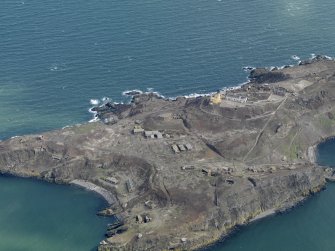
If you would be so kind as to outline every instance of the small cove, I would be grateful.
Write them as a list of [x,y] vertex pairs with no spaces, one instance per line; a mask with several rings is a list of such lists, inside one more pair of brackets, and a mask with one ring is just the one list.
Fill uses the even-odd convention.
[[99,241],[103,239],[106,228],[111,219],[96,216],[96,212],[106,206],[106,202],[101,197],[96,194],[74,186],[52,184],[32,179],[26,179],[9,176],[0,176],[0,250],[15,251],[43,251],[47,250],[52,251],[72,251],[95,250]]
[[[335,250],[335,240],[334,236],[335,214],[334,210],[335,204],[335,183],[328,183],[326,190],[319,193],[313,196],[295,208],[286,213],[273,216],[252,223],[246,226],[242,227],[223,242],[215,245],[207,250],[214,251],[235,251],[239,250],[258,251],[280,251],[285,250],[300,251],[331,250]],[[317,160],[320,165],[335,167],[335,139],[330,139],[320,144],[317,149]]]

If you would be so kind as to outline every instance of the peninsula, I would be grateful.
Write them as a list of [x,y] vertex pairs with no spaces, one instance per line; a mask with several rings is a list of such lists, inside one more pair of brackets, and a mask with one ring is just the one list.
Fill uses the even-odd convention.
[[52,182],[80,185],[101,194],[111,205],[98,214],[114,217],[106,232],[106,238],[100,242],[98,249],[102,251],[127,250],[193,250],[210,244],[231,232],[235,226],[248,223],[252,220],[292,207],[310,195],[323,189],[327,180],[334,179],[332,169],[318,166],[315,162],[315,149],[318,143],[335,135],[335,61],[323,56],[318,57],[302,62],[296,66],[270,69],[264,68],[250,69],[250,82],[240,87],[221,90],[211,95],[190,98],[180,97],[173,100],[164,98],[154,93],[129,92],[133,100],[128,104],[107,103],[93,109],[100,121],[66,128],[41,134],[15,137],[0,143],[0,172],[20,176],[37,178]]

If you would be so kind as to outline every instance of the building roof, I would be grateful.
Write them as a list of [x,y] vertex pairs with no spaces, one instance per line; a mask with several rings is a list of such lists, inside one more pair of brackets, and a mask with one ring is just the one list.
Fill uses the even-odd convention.
[[185,144],[186,149],[188,150],[192,150],[193,148],[191,144],[187,143],[188,144]]
[[179,144],[178,147],[180,151],[185,151],[186,149],[183,144]]
[[144,132],[144,129],[142,128],[134,128],[133,131],[135,133],[140,133]]
[[173,146],[172,144],[172,148],[176,154],[177,153],[180,152],[178,146],[174,144]]

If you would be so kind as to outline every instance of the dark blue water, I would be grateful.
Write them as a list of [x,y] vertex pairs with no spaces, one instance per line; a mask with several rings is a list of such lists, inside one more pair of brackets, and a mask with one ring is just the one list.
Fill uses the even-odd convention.
[[159,0],[126,1],[106,0],[1,0],[0,8],[0,138],[6,138],[14,135],[47,130],[89,120],[90,116],[87,111],[91,98],[111,97],[116,101],[122,101],[121,92],[127,89],[139,88],[143,90],[151,87],[167,96],[214,91],[222,87],[236,85],[246,80],[246,73],[241,70],[245,65],[264,66],[289,64],[296,63],[290,57],[295,54],[303,58],[309,57],[311,53],[332,55],[335,47],[335,25],[333,25],[333,13],[335,2],[331,0],[289,0],[275,1],[255,0],[251,1],[201,0],[167,1]]
[[104,236],[105,231],[110,219],[96,216],[97,211],[106,206],[106,202],[96,195],[75,187],[71,187],[62,185],[52,185],[48,183],[35,181],[36,180],[0,176],[0,250],[9,251],[73,251],[96,250],[97,245]]
[[[121,94],[123,90],[152,88],[166,96],[173,96],[214,91],[225,86],[232,86],[246,81],[246,73],[241,70],[243,66],[265,66],[291,64],[297,63],[290,57],[294,54],[306,59],[312,53],[334,55],[335,41],[335,31],[334,18],[335,2],[331,0],[285,0],[277,1],[255,0],[248,1],[236,0],[194,0],[174,1],[152,0],[131,1],[101,0],[1,0],[0,5],[0,139],[35,132],[39,132],[89,120],[91,116],[87,111],[90,106],[89,101],[107,96],[116,101],[124,100]],[[335,205],[335,186],[329,185],[328,190],[312,198],[302,207],[289,214],[269,219],[250,225],[217,250],[334,250],[332,227],[334,222],[332,209]],[[1,181],[5,188],[14,182],[13,191],[1,191],[1,196],[10,198],[12,192],[24,192],[14,200],[7,200],[8,206],[15,207],[15,214],[22,218],[11,225],[11,231],[0,233],[6,250],[10,250],[8,243],[20,243],[13,250],[36,250],[36,240],[30,236],[30,231],[21,225],[27,223],[23,219],[32,217],[27,212],[37,210],[50,211],[35,202],[28,206],[38,206],[34,209],[25,210],[24,205],[29,202],[25,196],[25,181]],[[43,249],[48,250],[54,245],[57,251],[72,245],[66,242],[61,246],[65,238],[61,229],[54,225],[43,226],[38,224],[34,227]],[[74,205],[65,204],[77,199],[77,194],[66,190],[55,192],[55,196],[62,207],[55,212],[54,220],[62,224],[62,214],[67,214]],[[95,217],[91,207],[79,203],[85,212],[81,217],[83,222],[96,222],[91,224],[101,224],[97,233],[104,231],[103,223]],[[44,188],[37,185],[30,190],[32,199],[37,197],[47,205],[49,198],[39,196]],[[77,233],[77,223],[67,227],[65,233]],[[87,232],[73,239],[86,240]],[[88,204],[97,205],[94,197]],[[88,244],[82,250],[89,250],[92,244]],[[5,218],[6,214],[0,212],[0,218]]]
[[323,166],[326,166],[335,167],[335,142],[334,144],[335,138],[333,139],[329,139],[318,145],[318,163]]

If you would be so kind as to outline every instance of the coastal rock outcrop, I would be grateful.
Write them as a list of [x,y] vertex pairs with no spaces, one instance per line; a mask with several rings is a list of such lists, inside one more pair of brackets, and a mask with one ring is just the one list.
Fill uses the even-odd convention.
[[264,68],[256,68],[251,71],[249,77],[251,81],[258,84],[269,83],[274,83],[286,80],[290,78],[290,76],[277,69],[271,70]]

